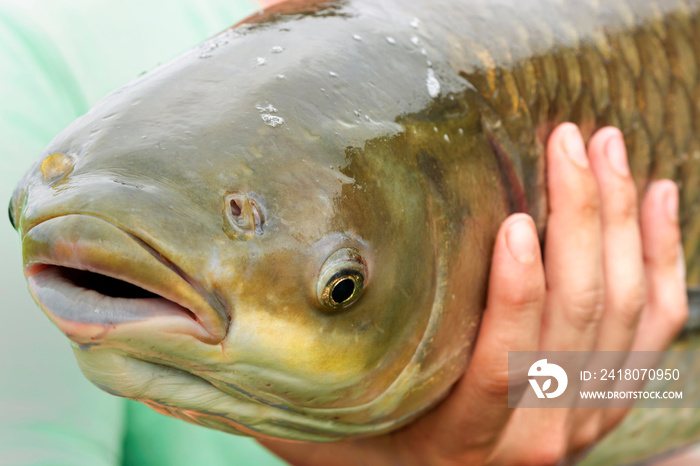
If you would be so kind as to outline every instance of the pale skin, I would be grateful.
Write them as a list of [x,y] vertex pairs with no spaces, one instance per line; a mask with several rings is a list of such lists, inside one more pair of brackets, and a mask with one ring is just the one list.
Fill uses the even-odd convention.
[[678,220],[678,191],[673,181],[657,181],[647,190],[639,213],[638,195],[629,171],[624,143],[620,131],[610,127],[599,130],[586,147],[576,126],[566,122],[555,129],[548,142],[547,155],[550,209],[543,262],[533,221],[527,214],[514,214],[503,222],[495,242],[487,305],[470,365],[447,399],[427,415],[407,427],[384,436],[326,444],[304,444],[265,439],[260,443],[293,465],[420,465],[441,466],[474,465],[553,465],[589,447],[613,429],[627,413],[621,409],[508,409],[507,404],[508,376],[508,351],[665,350],[682,328],[688,313]]

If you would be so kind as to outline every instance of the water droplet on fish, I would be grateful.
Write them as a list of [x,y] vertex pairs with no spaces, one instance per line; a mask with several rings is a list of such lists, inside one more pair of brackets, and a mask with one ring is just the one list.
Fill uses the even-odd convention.
[[440,93],[440,84],[436,77],[433,69],[429,68],[427,72],[426,86],[427,86],[428,93],[432,98],[436,98]]
[[423,56],[427,56],[427,52],[425,48],[423,48],[421,49],[421,53]]
[[332,71],[330,71],[329,74],[331,77],[337,77],[338,75],[338,74]]
[[396,44],[396,40],[392,37],[388,36],[386,37],[386,41],[390,44],[394,45]]
[[260,112],[272,113],[276,113],[278,111],[275,107],[270,104],[266,106],[256,105],[256,109]]
[[418,28],[420,21],[418,18],[413,18],[410,23],[410,26],[414,28]]
[[461,128],[459,128],[458,131],[459,134],[462,135],[464,134],[464,130]]
[[211,39],[202,45],[203,50],[199,57],[200,58],[209,58],[213,56],[212,52],[218,48],[224,46],[228,44],[228,40],[221,36],[217,37]]
[[285,79],[286,77],[286,76],[282,74],[279,74],[275,77],[278,79]]
[[370,121],[370,117],[367,115],[365,115],[365,119],[368,121]]
[[362,116],[361,115],[361,111],[359,110],[354,110],[353,113],[358,117]]
[[436,126],[433,127],[434,132],[438,133],[436,132],[438,132],[438,127]]
[[276,54],[281,53],[284,51],[284,48],[280,46],[274,46],[271,48],[271,52]]
[[256,60],[256,62],[258,66],[262,66],[266,64],[266,59],[262,57],[257,57]]
[[443,137],[445,141],[449,143],[450,141],[449,136],[446,134],[445,133]]
[[145,139],[146,139],[146,137],[148,136],[144,135],[140,138]]
[[427,60],[426,63],[428,67],[432,67],[432,64],[431,60]]
[[353,34],[352,37],[354,40],[358,41],[362,41],[362,37],[361,36],[357,34]]
[[419,43],[420,42],[418,37],[414,36],[412,36],[410,40],[412,44],[416,45],[416,47]]
[[281,117],[268,114],[262,114],[261,117],[264,123],[269,126],[274,127],[282,125],[284,123],[284,119]]

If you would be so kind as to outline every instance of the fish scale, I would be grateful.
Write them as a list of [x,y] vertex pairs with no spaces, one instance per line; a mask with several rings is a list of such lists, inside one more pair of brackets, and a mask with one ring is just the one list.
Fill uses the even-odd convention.
[[[537,55],[516,61],[509,66],[497,67],[492,56],[503,54],[476,44],[474,55],[480,58],[480,69],[472,73],[461,73],[495,112],[516,152],[513,158],[527,154],[536,159],[543,159],[546,140],[553,127],[562,122],[572,121],[578,124],[585,139],[589,139],[596,129],[606,125],[616,126],[622,130],[628,150],[631,169],[640,194],[653,179],[671,178],[679,185],[681,201],[680,209],[689,287],[700,286],[700,216],[696,215],[700,201],[700,86],[697,70],[700,57],[700,40],[694,32],[700,26],[699,3],[677,1],[664,3],[665,16],[654,2],[612,2],[615,12],[599,11],[600,2],[577,2],[577,8],[587,6],[602,26],[592,31],[584,38],[568,38],[575,46],[555,45],[552,38],[556,34],[545,21],[537,22],[536,30],[543,43],[553,42],[546,55]],[[634,18],[634,11],[641,8],[655,12],[650,19]],[[635,25],[630,29],[606,24],[621,23]],[[539,2],[544,8],[555,3]],[[520,7],[515,3],[511,3],[514,12]],[[544,225],[544,219],[540,216],[537,224]]]

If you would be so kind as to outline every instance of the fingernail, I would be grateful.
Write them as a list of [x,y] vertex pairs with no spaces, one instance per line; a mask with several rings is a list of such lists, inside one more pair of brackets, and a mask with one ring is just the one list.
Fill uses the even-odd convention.
[[669,220],[675,223],[678,222],[678,214],[679,204],[678,193],[677,189],[673,188],[667,190],[664,201],[667,213]]
[[605,153],[612,167],[619,175],[628,176],[630,172],[626,154],[626,150],[622,134],[616,131],[614,135],[610,137],[605,146]]
[[582,168],[587,168],[589,164],[584,143],[580,132],[576,126],[572,125],[570,129],[567,129],[561,140],[561,145],[562,149],[576,165]]
[[537,240],[532,227],[528,220],[523,219],[516,221],[508,227],[506,234],[506,243],[513,257],[519,262],[523,264],[527,264],[533,262],[537,256],[538,247]]

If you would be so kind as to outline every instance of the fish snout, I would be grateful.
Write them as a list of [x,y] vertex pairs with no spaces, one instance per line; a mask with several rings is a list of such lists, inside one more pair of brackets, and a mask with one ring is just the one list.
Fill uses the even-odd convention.
[[[51,153],[51,154],[35,162],[33,166],[28,170],[14,190],[9,200],[8,211],[9,220],[14,229],[21,233],[26,222],[23,220],[25,207],[30,194],[36,191],[41,191],[40,196],[46,199],[46,189],[54,189],[68,179],[73,171],[77,160],[76,156],[60,153]],[[32,218],[28,224],[32,225]]]

